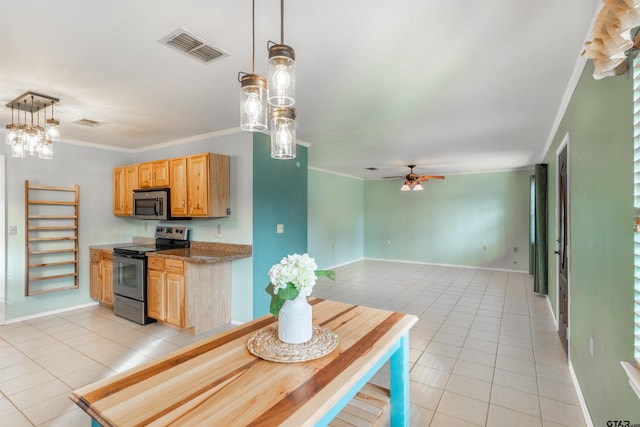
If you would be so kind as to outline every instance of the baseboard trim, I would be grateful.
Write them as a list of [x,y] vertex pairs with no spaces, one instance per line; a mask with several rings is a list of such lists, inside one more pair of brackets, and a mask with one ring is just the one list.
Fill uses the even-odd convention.
[[450,264],[430,263],[428,262],[410,261],[390,259],[370,258],[366,257],[361,259],[362,260],[374,261],[393,262],[413,264],[428,265],[435,266],[448,267],[470,269],[488,270],[497,271],[517,273],[527,273],[528,275],[528,270],[524,270],[504,269],[495,267],[477,266],[458,265]]
[[96,301],[92,302],[63,308],[44,312],[37,313],[30,315],[18,317],[17,318],[5,319],[5,324],[8,324],[31,320],[42,317],[66,312],[78,309],[94,306],[100,304]]
[[578,380],[572,365],[571,361],[569,361],[568,365],[571,378],[574,385],[576,389],[581,409],[583,413],[587,427],[594,427],[587,405],[585,400]]

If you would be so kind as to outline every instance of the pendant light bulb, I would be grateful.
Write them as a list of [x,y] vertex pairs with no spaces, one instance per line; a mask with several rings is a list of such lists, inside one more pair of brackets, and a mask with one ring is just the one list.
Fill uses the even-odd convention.
[[272,130],[271,139],[271,157],[275,159],[292,159],[296,157],[296,136],[295,121],[296,113],[294,108],[274,108],[272,114],[272,121],[271,125]]

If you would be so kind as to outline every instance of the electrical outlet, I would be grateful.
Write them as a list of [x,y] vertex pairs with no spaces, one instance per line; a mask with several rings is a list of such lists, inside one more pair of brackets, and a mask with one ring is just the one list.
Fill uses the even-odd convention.
[[216,238],[222,238],[222,226],[221,224],[217,224],[216,233]]
[[593,357],[594,353],[594,339],[591,335],[589,338],[589,352],[591,357]]
[[518,251],[518,247],[514,247],[513,250],[514,253],[517,253]]
[[16,225],[12,225],[8,227],[8,234],[11,235],[17,235],[17,227]]
[[284,224],[277,224],[277,234],[283,234],[284,232]]
[[483,248],[483,249],[485,252],[488,248],[488,246],[484,245]]

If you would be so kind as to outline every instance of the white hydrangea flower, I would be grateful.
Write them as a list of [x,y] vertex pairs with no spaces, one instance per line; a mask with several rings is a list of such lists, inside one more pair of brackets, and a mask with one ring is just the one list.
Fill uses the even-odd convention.
[[278,294],[278,290],[286,288],[288,283],[292,283],[300,293],[309,296],[316,281],[315,271],[318,269],[314,259],[310,257],[306,254],[293,254],[283,258],[280,263],[275,265],[270,269],[268,274],[271,282],[274,286],[274,293]]

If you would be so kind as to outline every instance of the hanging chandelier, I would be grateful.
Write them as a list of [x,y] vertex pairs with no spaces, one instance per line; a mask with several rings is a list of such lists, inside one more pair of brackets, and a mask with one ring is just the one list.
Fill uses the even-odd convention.
[[241,72],[238,75],[238,79],[241,84],[240,103],[240,115],[241,129],[247,131],[253,132],[266,130],[268,126],[267,83],[265,78],[255,73],[255,0],[252,0],[252,71],[250,74]]
[[[37,156],[43,159],[53,159],[53,142],[60,141],[59,120],[54,118],[54,105],[59,99],[31,92],[27,92],[5,105],[12,110],[12,123],[6,125],[5,139],[7,144],[11,146],[11,157],[22,158],[29,156]],[[47,119],[47,106],[51,106],[51,116]],[[43,110],[43,127],[40,123],[40,114]],[[24,121],[20,120],[20,111],[24,111]],[[31,115],[28,123],[27,114]],[[34,113],[37,115],[34,123]],[[14,119],[17,114],[17,121]]]

